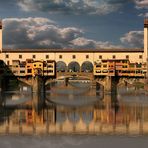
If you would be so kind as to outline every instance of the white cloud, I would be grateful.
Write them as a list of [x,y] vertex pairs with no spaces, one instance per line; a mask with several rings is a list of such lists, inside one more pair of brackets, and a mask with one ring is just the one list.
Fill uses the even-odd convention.
[[131,31],[127,33],[122,37],[120,39],[122,43],[131,47],[138,48],[144,47],[143,46],[143,31]]
[[82,32],[82,30],[73,27],[61,28],[52,21],[48,19],[44,18],[25,18],[19,19],[17,18],[3,19],[4,29],[4,38],[3,36],[4,43],[6,47],[21,48],[51,48],[49,47],[58,48],[63,48],[66,44],[67,46],[69,42],[74,39],[78,36],[81,36]]
[[144,17],[146,17],[144,18],[148,17],[148,13],[141,13],[137,16]]
[[135,4],[136,4],[136,8],[140,9],[143,8],[148,9],[148,0],[134,0]]
[[71,41],[74,48],[98,48],[96,49],[105,48],[122,48],[122,46],[116,45],[111,44],[113,43],[108,42],[96,41],[89,39],[87,39],[83,37],[78,37],[80,38],[77,38],[72,41]]
[[58,26],[55,22],[46,18],[33,18],[29,17],[31,18],[24,18],[20,19],[16,18],[8,18],[3,20],[4,27],[3,32],[3,38],[4,48],[116,48],[120,46],[117,46],[111,44],[113,43],[97,41],[89,39],[83,37],[83,30],[73,27],[68,27],[62,28]]
[[92,14],[103,15],[108,14],[117,10],[126,2],[128,1],[126,0],[89,0],[19,0],[18,2],[18,6],[23,10],[26,11],[43,11],[52,13],[55,12],[59,12],[77,14],[81,14],[83,13],[88,14]]

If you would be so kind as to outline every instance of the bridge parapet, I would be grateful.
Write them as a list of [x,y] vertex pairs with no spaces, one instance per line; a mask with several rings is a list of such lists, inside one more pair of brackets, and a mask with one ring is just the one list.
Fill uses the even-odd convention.
[[86,79],[84,78],[92,80],[94,79],[94,77],[93,73],[83,72],[57,72],[56,78],[58,79],[59,78],[72,77],[76,77],[74,76],[80,77]]

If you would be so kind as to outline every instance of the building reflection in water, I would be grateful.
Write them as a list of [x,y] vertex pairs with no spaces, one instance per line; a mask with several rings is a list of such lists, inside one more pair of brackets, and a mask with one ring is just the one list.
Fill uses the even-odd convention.
[[[102,94],[101,87],[97,90],[88,82],[78,85],[78,83],[71,82],[68,86],[64,86],[62,82],[57,82],[56,84],[48,86],[46,90],[46,95],[42,94],[34,95],[27,86],[20,87],[21,89],[14,91],[9,91],[1,93],[0,98],[1,102],[0,113],[0,133],[20,133],[24,134],[41,133],[77,133],[106,134],[110,133],[125,134],[144,134],[148,133],[148,103],[147,96],[141,93],[141,94],[135,92],[131,90],[124,91],[124,89],[117,90],[109,94]],[[37,113],[34,105],[32,100],[36,99],[44,100],[43,106],[39,107],[39,111]]]

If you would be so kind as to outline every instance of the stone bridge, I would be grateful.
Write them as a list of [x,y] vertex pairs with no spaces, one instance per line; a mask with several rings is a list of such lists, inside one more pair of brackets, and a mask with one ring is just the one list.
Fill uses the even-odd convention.
[[57,73],[57,79],[51,79],[50,77],[46,77],[38,76],[38,75],[34,77],[26,78],[18,78],[18,80],[25,83],[30,86],[31,86],[32,90],[33,100],[33,107],[36,112],[38,112],[39,111],[41,106],[42,106],[44,102],[43,101],[45,100],[41,100],[40,94],[41,95],[45,95],[45,85],[48,85],[46,84],[54,82],[57,80],[63,80],[65,83],[65,87],[67,79],[74,77],[76,77],[78,81],[84,80],[91,81],[93,89],[94,88],[99,89],[101,84],[103,87],[103,89],[106,94],[106,92],[108,93],[115,92],[116,94],[118,86],[122,84],[126,85],[129,84],[131,85],[135,83],[135,82],[139,82],[144,83],[145,79],[133,77],[115,77],[107,76],[95,78],[93,75],[93,73],[64,73],[60,72],[62,73]]
[[56,77],[58,79],[66,77],[76,77],[86,79],[93,80],[94,78],[94,77],[93,73],[89,72],[57,72]]
[[[70,78],[74,77],[78,79],[79,80],[89,80],[91,81],[94,86],[95,84],[95,86],[99,84],[103,86],[105,92],[106,91],[110,92],[112,91],[117,87],[121,85],[133,85],[138,82],[145,84],[145,80],[144,78],[128,77],[115,77],[107,76],[99,77],[95,78],[93,74],[94,73],[82,72],[57,72],[56,77],[55,79],[51,79],[50,77],[39,77],[41,78],[37,81],[42,81],[37,83],[40,83],[38,84],[47,85],[49,83],[55,82],[57,80],[62,80],[64,81],[68,78]],[[25,78],[19,78],[19,81],[23,82],[31,86],[34,86],[36,81],[35,80],[36,78],[34,77],[32,77],[27,79]]]
[[126,77],[114,77],[106,76],[104,77],[95,79],[96,83],[97,83],[103,86],[104,87],[104,91],[110,92],[116,90],[117,87],[122,85],[126,86],[124,85],[129,85],[133,86],[137,83],[143,83],[143,84],[145,83],[145,79],[144,78],[140,78]]

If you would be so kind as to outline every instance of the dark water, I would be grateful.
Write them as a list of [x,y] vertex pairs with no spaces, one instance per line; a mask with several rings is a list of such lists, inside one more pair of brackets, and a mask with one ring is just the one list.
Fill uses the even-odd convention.
[[[65,86],[63,81],[59,81],[51,85],[46,87],[46,94],[40,94],[32,93],[30,87],[21,85],[18,89],[14,91],[9,90],[1,93],[1,101],[2,106],[0,112],[0,117],[1,125],[6,124],[6,122],[11,122],[19,125],[20,123],[27,124],[27,118],[26,112],[33,110],[37,111],[38,116],[43,117],[43,123],[47,125],[47,121],[50,121],[55,124],[58,123],[63,124],[68,120],[71,124],[76,125],[81,119],[87,127],[93,122],[95,127],[99,124],[107,126],[122,126],[127,128],[124,130],[128,130],[137,124],[139,125],[136,128],[137,132],[143,132],[148,133],[148,97],[143,90],[137,90],[133,87],[127,87],[117,88],[117,92],[108,93],[108,92],[103,93],[102,89],[98,89],[92,86],[91,82],[87,80],[77,82],[73,81],[69,82],[68,86]],[[46,115],[49,111],[51,115]],[[16,118],[16,122],[14,121],[14,117]],[[38,114],[40,111],[43,114]]]

